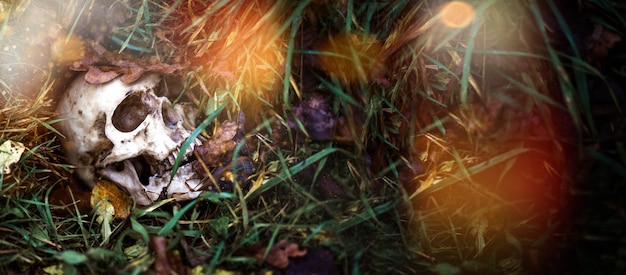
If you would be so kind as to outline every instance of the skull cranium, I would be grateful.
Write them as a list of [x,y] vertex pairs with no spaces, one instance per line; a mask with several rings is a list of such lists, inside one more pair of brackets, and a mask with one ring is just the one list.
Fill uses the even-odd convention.
[[[58,103],[57,112],[63,119],[58,125],[58,129],[66,138],[63,145],[70,163],[76,166],[78,177],[87,184],[93,186],[98,177],[104,177],[126,189],[139,205],[147,205],[153,203],[163,193],[178,200],[193,199],[199,195],[200,178],[194,173],[190,163],[183,162],[170,184],[170,174],[177,155],[186,139],[190,136],[194,126],[181,104],[173,105],[167,97],[155,94],[162,77],[156,74],[146,74],[132,84],[126,84],[118,78],[103,84],[91,84],[86,82],[83,74],[77,77]],[[183,154],[186,160],[193,152],[194,146],[202,143],[196,138]]]

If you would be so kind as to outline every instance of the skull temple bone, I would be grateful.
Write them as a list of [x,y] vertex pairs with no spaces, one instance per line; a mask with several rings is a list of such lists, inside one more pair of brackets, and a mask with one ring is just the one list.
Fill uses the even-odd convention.
[[124,188],[138,205],[148,205],[160,198],[161,194],[180,200],[189,200],[197,197],[201,191],[201,178],[195,173],[189,160],[195,146],[201,144],[200,139],[195,139],[185,152],[183,161],[170,183],[171,170],[182,145],[191,134],[195,127],[192,117],[181,104],[173,105],[168,98],[157,94],[161,78],[159,74],[146,74],[133,83],[127,84],[117,78],[104,84],[91,84],[86,82],[83,73],[74,80],[58,103],[57,112],[60,117],[65,119],[58,123],[58,130],[66,137],[62,144],[69,161],[75,166],[78,177],[88,185],[93,186],[98,178],[102,177],[112,181]]

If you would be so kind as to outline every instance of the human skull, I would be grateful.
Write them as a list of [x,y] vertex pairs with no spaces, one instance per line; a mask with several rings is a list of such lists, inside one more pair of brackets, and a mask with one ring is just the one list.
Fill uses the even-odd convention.
[[104,84],[91,84],[85,81],[84,75],[79,75],[59,101],[56,112],[63,120],[58,123],[58,130],[66,137],[62,144],[69,161],[75,166],[78,177],[92,187],[100,176],[114,182],[125,189],[138,205],[148,205],[160,198],[162,194],[180,200],[193,199],[200,194],[201,179],[195,174],[191,164],[186,161],[192,153],[195,146],[202,143],[196,138],[185,152],[183,161],[170,183],[171,170],[182,145],[189,136],[195,127],[186,109],[180,104],[173,105],[167,97],[156,94],[161,78],[158,74],[146,74],[132,84],[126,84],[118,78]]

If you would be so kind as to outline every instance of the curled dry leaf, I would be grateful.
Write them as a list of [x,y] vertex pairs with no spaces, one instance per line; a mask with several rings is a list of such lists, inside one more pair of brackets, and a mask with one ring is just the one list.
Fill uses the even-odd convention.
[[[228,158],[227,154],[235,149],[237,142],[234,140],[238,133],[242,128],[242,124],[236,123],[238,122],[224,121],[217,129],[213,136],[201,146],[196,146],[195,151],[204,163],[204,165],[211,167],[219,167],[224,160],[224,157]],[[200,174],[206,174],[205,170],[201,163],[195,163],[194,170]]]
[[363,120],[356,114],[352,113],[351,117],[338,116],[334,115],[332,111],[327,97],[322,94],[317,92],[312,92],[307,98],[296,104],[292,109],[292,117],[288,121],[288,126],[293,129],[300,131],[304,128],[310,139],[317,141],[325,141],[332,140],[340,144],[351,145],[356,141],[360,139],[358,135],[362,132]]
[[[233,183],[239,183],[245,189],[246,183],[250,175],[254,173],[256,169],[248,154],[249,152],[245,143],[244,126],[245,117],[241,113],[239,121],[225,121],[220,124],[211,138],[206,141],[202,146],[195,146],[194,151],[197,158],[192,164],[192,166],[197,175],[203,178],[203,187],[207,190],[219,190],[229,192],[233,190]],[[235,160],[233,160],[233,153],[238,144],[243,145],[238,152]]]
[[190,269],[188,266],[184,265],[180,255],[177,250],[168,250],[169,240],[162,236],[152,236],[150,239],[150,248],[156,253],[153,265],[155,274],[189,274]]
[[133,83],[143,75],[145,71],[143,68],[134,66],[136,67],[131,67],[129,68],[127,73],[123,75],[122,76],[120,80],[125,83]]
[[183,68],[180,64],[171,64],[163,63],[154,58],[138,58],[128,54],[119,54],[111,52],[94,41],[87,41],[89,46],[80,60],[72,63],[69,69],[76,71],[87,72],[84,79],[91,84],[100,84],[108,82],[121,75],[121,81],[125,83],[131,83],[137,80],[146,72],[150,71],[165,74],[170,74]]
[[[286,268],[289,264],[289,258],[293,258],[305,256],[307,253],[307,249],[300,250],[297,244],[290,242],[286,240],[280,240],[279,242],[273,245],[267,253],[267,255],[264,260],[273,266],[282,269]],[[256,255],[257,259],[262,260],[266,253],[267,249],[263,249],[258,251]]]
[[324,96],[318,93],[312,93],[309,97],[293,107],[292,111],[294,118],[289,120],[288,123],[289,127],[300,130],[300,123],[304,128],[312,140],[329,140],[333,138],[337,121],[331,111],[329,105]]
[[86,74],[85,75],[85,79],[88,83],[95,84],[105,83],[110,81],[114,79],[118,76],[120,75],[120,73],[115,71],[103,71],[99,68],[94,66],[90,66]]

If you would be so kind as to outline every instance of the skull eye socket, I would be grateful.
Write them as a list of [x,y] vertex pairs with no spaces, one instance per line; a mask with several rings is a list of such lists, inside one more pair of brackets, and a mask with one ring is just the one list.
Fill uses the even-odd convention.
[[172,107],[171,103],[167,102],[162,103],[162,108],[163,120],[166,126],[172,129],[175,129],[178,123],[178,122],[182,120],[182,116]]
[[117,107],[114,112],[112,116],[112,123],[114,127],[118,130],[122,132],[130,132],[136,129],[145,119],[148,114],[147,106],[145,106],[142,100],[142,93],[133,93],[124,99]]

